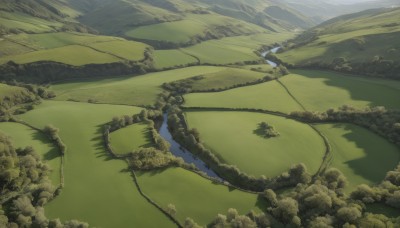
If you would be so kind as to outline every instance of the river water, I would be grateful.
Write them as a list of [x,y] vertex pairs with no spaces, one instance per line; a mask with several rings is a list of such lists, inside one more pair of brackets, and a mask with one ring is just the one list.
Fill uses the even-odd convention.
[[[281,47],[276,47],[272,49],[261,53],[261,56],[264,58],[271,52],[275,54]],[[266,64],[267,63],[273,67],[277,67],[278,65],[278,64],[272,61],[268,60],[266,60]]]
[[167,114],[164,114],[164,119],[161,127],[159,133],[163,138],[171,144],[170,151],[173,154],[177,157],[181,157],[185,162],[189,164],[193,164],[200,170],[207,174],[208,176],[222,180],[216,173],[212,170],[201,160],[197,158],[190,152],[183,148],[179,143],[174,140],[170,132],[169,133],[167,118]]

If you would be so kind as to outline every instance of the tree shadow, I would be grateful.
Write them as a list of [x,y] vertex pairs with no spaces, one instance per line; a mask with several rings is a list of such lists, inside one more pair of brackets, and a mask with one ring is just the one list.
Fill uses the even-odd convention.
[[360,176],[374,183],[379,183],[385,176],[388,171],[393,169],[397,166],[400,159],[400,152],[396,146],[380,136],[364,128],[350,124],[336,124],[332,127],[344,129],[348,132],[342,136],[348,141],[356,144],[356,147],[363,150],[365,154],[363,157],[346,161],[343,163],[353,170],[355,174]]
[[60,157],[61,155],[60,151],[56,144],[50,140],[47,136],[42,133],[35,130],[32,135],[32,139],[40,141],[46,144],[50,145],[51,149],[44,154],[43,153],[43,157],[44,159],[49,161]]
[[[294,70],[293,72],[306,77],[310,79],[324,79],[323,83],[327,85],[327,86],[339,88],[346,90],[349,94],[351,98],[351,100],[369,102],[369,106],[385,106],[388,108],[393,108],[400,109],[400,99],[396,99],[400,91],[394,88],[387,85],[383,84],[384,79],[379,79],[358,77],[355,75],[346,75],[343,73],[338,73],[325,71],[311,70]],[[375,91],[381,91],[378,96]],[[327,93],[330,93],[329,89],[324,91]],[[399,83],[394,81],[393,81],[393,83]],[[310,88],[304,88],[305,90]]]

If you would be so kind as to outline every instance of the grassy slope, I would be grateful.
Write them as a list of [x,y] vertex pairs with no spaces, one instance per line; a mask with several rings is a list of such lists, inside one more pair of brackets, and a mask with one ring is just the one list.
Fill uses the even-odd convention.
[[230,32],[237,35],[242,34],[252,34],[265,32],[266,30],[261,27],[228,17],[216,14],[186,14],[183,20],[162,23],[144,26],[133,29],[125,33],[129,37],[147,40],[151,40],[166,41],[176,43],[186,43],[195,37],[204,36],[208,32],[215,34],[219,34],[225,32],[219,30],[218,27],[225,27],[225,29],[229,28]]
[[101,125],[109,121],[113,116],[138,113],[141,109],[135,107],[104,105],[96,105],[70,102],[46,101],[35,109],[21,116],[21,118],[37,127],[42,127],[47,124],[52,124],[60,129],[60,136],[68,148],[65,159],[65,187],[61,195],[46,206],[46,214],[51,218],[59,217],[63,220],[76,219],[88,222],[93,227],[124,227],[128,226],[143,227],[173,227],[172,223],[159,211],[140,196],[133,182],[129,172],[124,172],[128,165],[123,161],[111,160],[104,149],[102,141]]
[[349,18],[341,17],[332,20],[322,24],[314,29],[318,34],[318,38],[299,47],[277,55],[286,62],[297,64],[303,64],[309,62],[315,62],[331,63],[334,58],[341,57],[345,57],[352,62],[360,62],[371,61],[375,55],[383,56],[386,59],[400,61],[399,43],[400,31],[399,16],[400,8],[381,13],[367,13],[367,12],[356,14]]
[[171,67],[193,63],[198,63],[197,59],[179,50],[173,50],[157,50],[152,53],[154,53],[153,55],[155,63],[155,68],[160,69]]
[[4,57],[0,59],[0,64],[3,64],[11,60],[17,63],[21,64],[42,61],[51,61],[63,63],[71,65],[78,66],[88,64],[100,64],[112,62],[117,62],[122,60],[114,56],[96,51],[87,47],[76,45],[71,45],[63,47],[47,50],[42,50],[14,56]]
[[0,11],[0,25],[8,29],[17,29],[21,31],[32,33],[54,32],[56,28],[60,28],[64,25],[61,23],[56,21],[46,20],[31,16],[23,13],[17,12],[11,13],[3,11]]
[[42,159],[46,161],[52,169],[50,176],[50,178],[54,186],[58,186],[60,183],[60,171],[61,165],[60,154],[58,150],[50,141],[46,136],[41,133],[26,126],[16,123],[6,122],[2,122],[0,125],[0,130],[10,137],[12,141],[16,148],[24,148],[28,146],[32,146],[38,154],[42,155]]
[[263,33],[253,35],[229,37],[218,40],[212,40],[208,41],[183,49],[186,53],[190,54],[199,58],[201,63],[220,64],[225,64],[241,62],[246,61],[253,61],[260,60],[260,57],[253,52],[258,49],[264,45],[272,45],[277,42],[280,42],[293,36],[292,33],[271,34]]
[[[207,147],[220,156],[229,164],[235,165],[244,172],[258,176],[263,175],[269,177],[273,177],[280,174],[288,169],[292,164],[305,163],[311,173],[315,173],[318,169],[322,161],[322,158],[325,152],[325,147],[321,138],[312,128],[304,124],[291,120],[280,117],[257,113],[235,112],[186,112],[187,120],[190,128],[198,128],[202,139]],[[267,139],[261,136],[256,132],[259,123],[264,121],[273,126],[280,133],[279,137],[271,138]]]
[[301,107],[295,102],[278,82],[274,81],[263,83],[258,85],[243,87],[222,92],[212,93],[193,93],[184,96],[186,101],[185,106],[190,107],[210,107],[241,108],[253,108],[284,112],[288,113],[295,110],[300,111]]
[[246,70],[235,68],[226,68],[226,69],[218,72],[209,74],[205,74],[203,79],[195,81],[193,85],[193,90],[212,89],[216,89],[223,88],[243,83],[255,81],[264,77],[266,74],[262,73]]
[[[68,32],[63,32],[59,33],[33,34],[23,34],[8,36],[6,40],[0,41],[0,50],[3,54],[0,58],[0,64],[11,60],[20,63],[26,63],[40,61],[53,61],[73,65],[97,64],[115,62],[126,60],[138,61],[144,58],[144,51],[149,46],[142,43],[132,41],[128,41],[121,38]],[[8,44],[12,44],[11,48]]]
[[161,85],[165,82],[169,82],[183,79],[203,74],[219,72],[225,69],[221,67],[192,67],[188,68],[155,73],[133,77],[119,78],[88,81],[74,82],[58,84],[51,87],[57,94],[57,100],[64,100],[73,99],[82,101],[86,101],[90,98],[94,99],[99,102],[106,103],[124,104],[133,105],[150,105],[154,103],[158,94],[162,93]]
[[244,214],[248,212],[252,209],[263,208],[263,203],[257,200],[257,195],[243,192],[237,190],[233,190],[225,186],[215,184],[210,181],[199,176],[193,173],[180,168],[172,168],[158,172],[148,172],[139,174],[139,181],[144,192],[161,205],[166,208],[168,204],[173,203],[176,207],[177,212],[176,216],[182,223],[188,217],[192,218],[198,223],[202,225],[206,225],[212,221],[218,213],[223,214],[230,208],[234,208],[238,209],[239,213]]
[[399,149],[395,145],[390,143],[383,138],[363,128],[354,125],[346,124],[323,124],[315,126],[327,136],[333,150],[333,158],[331,166],[340,169],[348,179],[349,185],[347,191],[354,190],[357,185],[362,184],[375,184],[380,182],[385,176],[388,171],[396,167],[400,159]]
[[148,128],[147,124],[135,124],[116,131],[110,134],[110,139],[111,145],[114,151],[119,154],[123,154],[127,153],[132,152],[138,149],[152,146],[151,137]]
[[397,99],[400,91],[400,82],[396,81],[376,79],[371,79],[359,77],[350,77],[344,74],[321,71],[296,70],[291,72],[296,73],[282,78],[281,81],[300,102],[309,110],[313,110],[324,111],[330,108],[336,108],[346,104],[361,108],[368,106],[377,106],[382,105],[388,108],[395,108],[400,109],[400,100]]

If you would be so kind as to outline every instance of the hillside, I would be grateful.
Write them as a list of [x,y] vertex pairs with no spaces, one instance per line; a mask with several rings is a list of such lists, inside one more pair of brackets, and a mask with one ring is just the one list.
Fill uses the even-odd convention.
[[392,9],[378,9],[363,11],[358,13],[346,15],[329,20],[314,28],[309,30],[287,43],[283,53],[278,54],[278,58],[287,63],[297,66],[302,66],[322,68],[327,68],[340,71],[364,74],[373,76],[399,78],[400,74],[400,8]]

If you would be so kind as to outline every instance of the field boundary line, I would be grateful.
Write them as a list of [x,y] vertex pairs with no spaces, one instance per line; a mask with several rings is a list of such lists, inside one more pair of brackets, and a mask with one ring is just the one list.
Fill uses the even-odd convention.
[[183,48],[179,48],[178,50],[184,54],[192,57],[196,59],[197,60],[197,64],[200,65],[201,63],[201,62],[200,58],[192,54],[188,53],[188,52],[183,50]]
[[88,46],[81,44],[76,44],[74,45],[85,47],[91,49],[100,53],[106,54],[112,56],[113,56],[119,59],[126,61],[131,61],[129,60],[114,54],[107,52],[99,50],[90,46]]
[[292,99],[305,111],[307,111],[307,110],[303,105],[290,91],[279,79],[276,79],[276,80],[287,92]]

